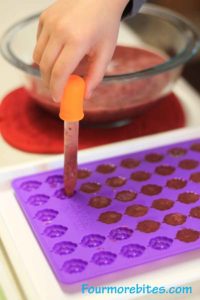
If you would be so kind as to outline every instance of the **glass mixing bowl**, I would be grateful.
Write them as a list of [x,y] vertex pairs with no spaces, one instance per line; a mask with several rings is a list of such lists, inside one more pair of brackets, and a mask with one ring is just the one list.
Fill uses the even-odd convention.
[[[200,48],[200,41],[198,33],[188,21],[179,15],[171,11],[152,4],[146,4],[137,16],[128,18],[121,23],[119,36],[115,53],[102,82],[96,89],[94,93],[90,99],[84,101],[85,122],[107,122],[127,119],[142,111],[147,107],[171,91],[174,83],[179,76],[184,64],[196,54]],[[25,74],[25,87],[33,99],[40,105],[46,109],[58,115],[59,105],[53,102],[48,90],[45,87],[40,77],[39,69],[33,63],[32,58],[32,54],[34,47],[39,13],[21,21],[10,27],[4,35],[1,41],[1,51],[6,60]],[[84,74],[84,60],[75,72]]]

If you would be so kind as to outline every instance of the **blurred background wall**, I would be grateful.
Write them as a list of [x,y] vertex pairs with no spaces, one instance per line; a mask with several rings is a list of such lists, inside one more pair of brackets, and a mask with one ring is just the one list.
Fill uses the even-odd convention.
[[175,10],[181,13],[193,21],[199,28],[200,31],[200,0],[152,0],[154,1],[150,1],[150,2],[158,4]]
[[[196,27],[200,35],[200,0],[152,0],[148,1],[150,2],[167,7],[176,11],[180,13],[192,21],[196,26]],[[198,56],[189,63],[186,66],[183,74],[186,79],[199,91],[200,91],[200,53]]]

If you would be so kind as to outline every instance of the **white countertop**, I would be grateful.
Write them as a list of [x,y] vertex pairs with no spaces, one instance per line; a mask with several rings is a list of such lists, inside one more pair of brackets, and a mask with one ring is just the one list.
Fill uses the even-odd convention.
[[[6,250],[11,260],[22,289],[27,296],[27,300],[56,300],[54,299],[65,300],[75,299],[77,300],[85,298],[89,300],[102,299],[97,295],[87,295],[87,298],[81,294],[81,284],[61,287],[55,278],[53,273],[38,244],[17,202],[11,189],[7,187],[4,192],[0,192],[0,234]],[[189,298],[192,300],[198,299],[199,292],[200,272],[200,250],[197,250],[179,255],[113,274],[108,275],[92,280],[86,282],[91,285],[101,285],[130,286],[137,283],[141,285],[146,284],[153,286],[177,286],[183,285],[192,286],[193,290],[193,295]],[[187,128],[161,134],[146,137],[80,151],[79,158],[81,163],[106,157],[113,157],[113,151],[116,155],[131,152],[154,147],[180,141],[199,137],[200,127],[195,128]],[[16,170],[18,174],[22,175],[22,171],[27,174],[54,168],[62,165],[62,158],[57,159],[55,156],[49,163],[45,162],[24,166],[23,170],[13,167],[9,172],[11,177],[15,177]],[[121,295],[115,295],[105,294],[104,299],[114,300],[121,299]],[[153,300],[155,296],[149,296],[135,295],[133,299],[138,298],[142,300]],[[125,294],[122,299],[132,300],[131,295]],[[169,297],[159,295],[157,299],[169,300]],[[174,300],[179,295],[173,295],[170,299]],[[0,180],[1,181],[5,180],[3,173]],[[188,295],[180,297],[186,300]]]

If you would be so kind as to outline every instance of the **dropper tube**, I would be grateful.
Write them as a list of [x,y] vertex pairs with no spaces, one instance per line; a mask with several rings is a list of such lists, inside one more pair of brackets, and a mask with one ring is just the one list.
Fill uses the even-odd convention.
[[80,77],[76,75],[71,75],[67,83],[65,88],[63,97],[61,101],[60,114],[59,113],[60,118],[64,121],[64,180],[65,192],[67,196],[72,196],[74,192],[76,186],[77,176],[77,157],[78,147],[79,125],[79,121],[84,117],[83,110],[83,102],[85,91],[85,81]]
[[77,176],[77,158],[78,146],[79,126],[79,122],[66,122],[65,120],[64,125],[64,182],[65,192],[67,196],[72,196],[74,192],[76,186]]

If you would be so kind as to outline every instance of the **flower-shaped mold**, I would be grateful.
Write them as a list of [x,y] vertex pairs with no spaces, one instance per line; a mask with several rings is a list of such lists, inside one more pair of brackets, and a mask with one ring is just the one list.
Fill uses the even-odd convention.
[[39,206],[43,205],[47,203],[50,197],[44,194],[35,194],[37,195],[33,195],[29,197],[27,202],[31,205],[34,206]]
[[184,229],[179,230],[176,235],[176,239],[177,239],[183,242],[188,243],[196,241],[199,239],[200,235],[199,231],[188,228],[184,228]]
[[56,190],[55,195],[55,197],[61,200],[63,200],[67,199],[67,196],[66,196],[64,188],[60,188],[62,189]]
[[191,150],[196,152],[200,152],[200,143],[195,143],[193,144],[192,144],[190,148]]
[[20,186],[21,189],[25,191],[30,192],[36,190],[40,187],[42,183],[38,181],[34,180],[30,180],[30,181],[23,182]]
[[152,204],[152,208],[162,211],[167,210],[173,207],[174,206],[174,202],[172,200],[168,199],[161,198],[159,199],[154,200]]
[[74,243],[69,241],[63,241],[56,243],[53,247],[52,252],[54,252],[54,253],[62,256],[63,255],[67,255],[73,253],[77,247],[77,244]]
[[91,172],[89,170],[85,169],[78,169],[77,176],[78,179],[83,179],[88,178],[91,174]]
[[145,233],[149,233],[157,231],[160,227],[160,223],[156,221],[152,220],[144,220],[146,221],[142,221],[137,224],[137,230],[138,230]]
[[200,197],[199,195],[193,192],[185,192],[178,195],[178,201],[186,204],[194,203],[198,201],[199,201]]
[[104,243],[105,239],[105,237],[101,235],[97,234],[91,234],[84,236],[81,241],[81,245],[87,247],[91,248],[95,247],[99,247],[100,246]]
[[191,174],[190,179],[192,181],[196,183],[200,183],[200,172],[196,172],[196,173]]
[[63,175],[54,175],[47,177],[47,178],[46,182],[51,186],[49,187],[53,187],[53,188],[57,186],[58,185],[59,185],[63,184],[64,180],[64,179]]
[[156,167],[155,172],[159,175],[163,176],[167,176],[173,174],[175,171],[175,167],[167,165],[163,165]]
[[36,219],[44,223],[49,223],[54,219],[55,219],[58,214],[58,211],[51,209],[43,209],[45,210],[41,210],[36,213],[35,216]]
[[139,166],[140,165],[140,161],[132,158],[125,158],[127,159],[123,159],[121,162],[121,166],[128,169],[133,169]]
[[154,249],[159,250],[165,250],[171,247],[172,243],[173,243],[173,239],[163,236],[157,236],[159,237],[152,238],[149,242],[149,246]]
[[186,221],[187,217],[185,215],[178,213],[173,213],[166,215],[164,218],[163,222],[164,222],[169,225],[175,226],[184,224]]
[[179,147],[175,147],[177,148],[172,148],[167,152],[173,157],[179,157],[185,155],[187,152],[187,150],[183,148]]
[[142,193],[149,196],[153,196],[161,193],[162,191],[162,187],[158,185],[154,184],[147,184],[149,185],[144,185],[141,189],[141,193]]
[[124,190],[119,192],[118,192],[115,197],[116,200],[123,202],[128,202],[133,200],[137,197],[137,193],[133,191],[129,190]]
[[119,176],[115,177],[109,178],[106,180],[106,184],[111,187],[115,188],[123,186],[126,182],[126,178]]
[[64,235],[68,228],[64,226],[60,225],[50,225],[52,226],[48,226],[47,229],[46,227],[43,233],[46,236],[51,238],[55,238],[60,237]]
[[80,189],[82,192],[90,194],[91,193],[95,193],[99,191],[101,187],[101,184],[94,182],[86,182],[88,183],[83,183],[80,188]]
[[190,159],[186,159],[179,162],[179,167],[183,169],[189,170],[197,168],[197,167],[199,164],[200,163],[196,160]]
[[117,256],[116,254],[109,251],[100,251],[102,252],[95,253],[92,257],[92,262],[95,263],[95,264],[100,266],[109,265],[111,264],[116,260]]
[[152,163],[156,163],[162,161],[164,157],[164,156],[158,153],[151,153],[149,154],[148,154],[145,156],[145,160]]
[[131,179],[134,181],[138,181],[140,182],[145,181],[149,179],[150,179],[151,175],[149,172],[143,171],[138,171],[131,174]]
[[96,169],[97,172],[104,174],[108,174],[114,172],[116,170],[116,166],[113,164],[100,164],[102,165],[98,165]]
[[190,210],[190,216],[194,218],[200,219],[200,206],[196,207],[195,207]]
[[174,178],[169,180],[168,180],[166,185],[167,185],[168,188],[176,190],[181,189],[182,189],[187,185],[187,181],[181,178]]
[[101,214],[100,215],[98,219],[99,221],[103,223],[108,224],[116,223],[120,221],[122,217],[122,214],[114,211],[107,211],[109,212],[105,212]]
[[145,206],[137,204],[131,206],[129,206],[126,208],[125,213],[127,215],[133,217],[140,217],[146,215],[148,211],[148,208]]
[[121,249],[120,254],[124,256],[124,257],[131,258],[135,258],[141,256],[144,252],[145,251],[145,247],[141,245],[137,244],[130,244],[123,246]]
[[81,259],[70,259],[72,260],[65,261],[65,262],[62,267],[62,270],[67,273],[71,274],[83,272],[86,268],[88,264],[87,262]]
[[123,240],[127,239],[131,237],[133,233],[133,230],[127,227],[121,227],[114,229],[110,231],[109,236],[110,239],[117,241]]
[[96,196],[91,198],[90,198],[89,202],[89,206],[94,207],[92,208],[96,208],[98,209],[106,207],[110,205],[112,201],[110,198],[102,196]]

